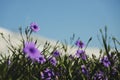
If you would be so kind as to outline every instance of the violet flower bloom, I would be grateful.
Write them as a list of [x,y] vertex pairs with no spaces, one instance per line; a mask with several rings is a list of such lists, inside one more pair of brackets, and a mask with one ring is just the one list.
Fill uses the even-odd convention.
[[78,57],[79,57],[83,54],[86,53],[82,50],[77,50],[76,55]]
[[33,60],[35,60],[39,62],[39,58],[41,57],[40,52],[35,46],[35,43],[31,42],[26,42],[24,45],[23,51],[26,55],[28,57]]
[[37,59],[38,62],[42,64],[45,62],[46,62],[46,60],[43,55],[40,55]]
[[86,60],[87,56],[86,57],[85,51],[81,50],[77,50],[76,54],[75,54],[77,58],[82,58],[82,60]]
[[60,55],[59,51],[55,50],[53,53],[53,56],[56,57],[60,56]]
[[108,78],[103,75],[105,74],[101,71],[97,72],[94,76],[94,80],[108,80]]
[[88,75],[88,72],[85,66],[86,65],[81,65],[81,69],[83,74]]
[[50,63],[55,66],[56,66],[57,62],[56,58],[55,57],[51,57],[53,58],[50,58]]
[[40,29],[38,25],[35,23],[33,21],[30,25],[30,29],[35,32],[38,32]]
[[86,45],[82,42],[83,41],[77,40],[75,44],[77,46],[81,48],[82,48]]
[[50,69],[47,68],[47,69],[42,72],[41,75],[42,79],[47,80],[51,80],[54,76],[54,72]]
[[104,56],[101,60],[101,62],[105,67],[109,67],[111,64],[107,56]]

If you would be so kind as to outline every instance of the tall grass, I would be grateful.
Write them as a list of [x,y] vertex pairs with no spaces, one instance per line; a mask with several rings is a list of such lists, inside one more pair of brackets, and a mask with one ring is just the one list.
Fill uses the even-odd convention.
[[[71,46],[71,51],[72,49],[72,47],[77,47],[77,49],[75,53],[69,54],[67,52],[68,45],[64,43],[60,43],[63,45],[61,46],[60,46],[58,41],[54,47],[51,47],[51,44],[48,42],[45,43],[42,51],[41,51],[38,49],[39,45],[38,41],[33,38],[35,37],[32,37],[32,33],[34,32],[34,28],[27,27],[23,32],[21,27],[20,30],[19,28],[21,37],[19,47],[17,48],[12,44],[10,39],[6,39],[6,38],[3,33],[0,33],[2,38],[5,40],[8,45],[9,50],[8,53],[10,52],[13,54],[10,56],[4,56],[1,51],[0,68],[0,80],[120,80],[120,53],[117,47],[117,45],[119,46],[120,44],[119,39],[118,41],[115,37],[111,38],[114,44],[114,49],[112,48],[111,50],[111,47],[109,43],[108,42],[107,29],[105,26],[105,31],[101,30],[100,29],[101,35],[101,39],[104,46],[104,51],[100,50],[100,54],[103,54],[96,58],[94,54],[91,58],[90,56],[85,53],[85,51],[89,43],[92,39],[92,38],[89,39],[87,45],[84,45],[85,43],[78,39],[79,40],[74,40],[74,35],[72,39],[75,44]],[[36,27],[38,27],[35,23]],[[62,54],[65,53],[64,55]]]

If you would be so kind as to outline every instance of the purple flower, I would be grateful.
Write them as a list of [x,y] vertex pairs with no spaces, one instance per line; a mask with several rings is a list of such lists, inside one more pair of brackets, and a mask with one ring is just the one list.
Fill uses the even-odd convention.
[[111,64],[107,56],[104,56],[101,60],[101,62],[105,67],[109,67]]
[[108,80],[108,78],[103,75],[105,74],[101,71],[97,71],[99,72],[95,73],[94,78],[94,80]]
[[60,54],[56,49],[53,53],[53,56],[56,57],[60,56]]
[[53,58],[50,58],[50,63],[55,66],[56,66],[57,62],[56,58],[55,57],[51,57]]
[[46,68],[48,69],[45,69],[42,73],[41,71],[41,75],[42,79],[47,80],[51,80],[54,76],[54,72],[50,69]]
[[76,55],[78,57],[79,57],[83,54],[86,53],[82,50],[77,50]]
[[40,29],[38,25],[34,22],[33,21],[30,25],[30,29],[35,32],[39,31]]
[[46,60],[43,55],[40,55],[37,59],[38,62],[42,64],[45,62],[46,62]]
[[[46,60],[42,58],[45,58],[41,55],[39,50],[35,47],[35,43],[31,42],[26,42],[24,45],[23,51],[26,55],[28,57],[33,60],[35,60],[42,63]],[[42,62],[42,60],[43,60],[43,61]]]
[[81,69],[83,74],[87,75],[88,73],[87,69],[86,69],[85,65],[81,65]]
[[75,44],[77,46],[81,48],[82,48],[86,45],[82,42],[83,41],[77,40]]
[[76,55],[75,53],[76,57],[81,58],[83,59],[81,60],[86,60],[87,56],[86,57],[85,51],[81,50],[77,50]]

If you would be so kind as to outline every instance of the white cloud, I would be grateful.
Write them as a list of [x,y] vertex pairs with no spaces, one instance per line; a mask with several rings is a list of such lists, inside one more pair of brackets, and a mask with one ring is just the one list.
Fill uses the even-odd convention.
[[[11,37],[11,41],[13,45],[17,47],[18,44],[20,44],[20,35],[17,33],[15,33],[3,28],[0,28],[0,33],[3,33],[6,38],[7,39],[8,39],[8,35],[12,36]],[[46,38],[42,37],[38,36],[40,37],[36,36],[35,39],[37,39],[41,46],[39,48],[41,51],[43,48],[43,46],[47,40],[48,43],[49,41],[52,46],[50,47],[55,47],[53,46],[57,43],[55,42],[57,41]],[[89,48],[89,46],[86,50],[86,54],[90,56],[92,56],[92,54],[96,55],[98,58],[99,54],[99,49],[97,48]],[[3,55],[4,54],[6,53],[8,49],[7,50],[7,45],[5,41],[3,40],[1,36],[0,37],[0,53],[1,51]],[[68,52],[66,53],[71,54],[75,53],[76,49],[75,47],[72,51],[70,48],[70,46],[68,46]],[[10,55],[8,53],[5,55]]]

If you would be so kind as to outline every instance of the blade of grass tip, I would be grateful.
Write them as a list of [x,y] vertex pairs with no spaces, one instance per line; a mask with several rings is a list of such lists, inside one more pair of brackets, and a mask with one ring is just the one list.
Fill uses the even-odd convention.
[[72,44],[74,40],[75,36],[74,32],[71,38],[70,36],[70,44]]
[[103,37],[103,42],[106,53],[109,58],[110,58],[109,53],[107,46],[107,44],[104,38]]
[[59,40],[55,43],[55,46],[56,48],[59,43]]
[[37,42],[39,41],[35,40],[35,44],[37,44]]
[[6,38],[2,32],[1,35],[4,41],[8,44],[9,44],[9,42]]
[[110,43],[109,45],[110,41],[110,37],[109,36],[109,41],[106,40],[108,40],[107,31],[107,26],[105,26],[105,39],[108,52],[110,51]]
[[28,35],[29,39],[33,31],[30,29],[28,29],[29,34]]
[[102,48],[99,53],[100,53],[98,60],[100,60],[102,56]]
[[107,48],[108,46],[108,52],[110,52],[111,48],[110,44],[111,42],[111,37],[108,38],[108,43]]
[[116,40],[115,42],[116,38],[114,37],[112,38],[115,48],[115,49],[117,52],[118,53],[117,47],[116,44]]
[[107,42],[107,26],[105,26],[105,39]]
[[86,45],[84,50],[87,50],[85,49],[89,46],[88,45],[92,39],[92,37],[90,37]]
[[103,44],[107,55],[109,58],[109,52],[108,52],[106,40],[104,35],[103,34],[102,30],[100,28],[100,30],[102,37]]
[[24,41],[22,30],[22,27],[19,27],[19,32],[22,39]]
[[120,42],[116,39],[115,40],[120,46]]
[[11,47],[11,48],[15,49],[11,41],[11,37],[9,33],[8,38],[9,44]]
[[67,52],[67,42],[68,41],[64,40],[65,43],[62,44],[63,46],[64,51]]
[[28,25],[25,29],[25,32],[27,41],[29,41],[29,30]]
[[28,28],[25,28],[25,32],[26,36],[28,32],[27,29]]

